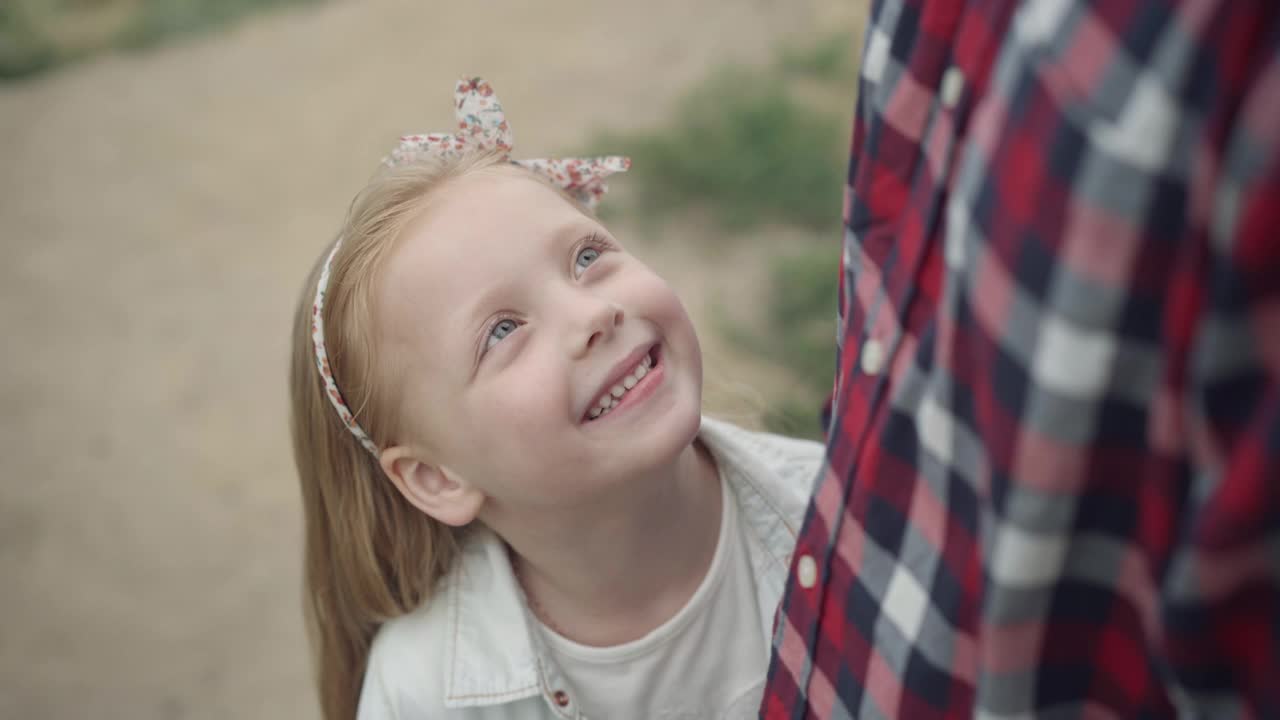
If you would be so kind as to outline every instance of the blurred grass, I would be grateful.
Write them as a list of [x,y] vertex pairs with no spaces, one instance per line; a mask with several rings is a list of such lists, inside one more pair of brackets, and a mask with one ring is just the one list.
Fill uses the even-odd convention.
[[768,430],[786,434],[821,439],[820,409],[830,390],[835,370],[835,349],[834,340],[840,246],[836,240],[824,244],[816,243],[796,248],[793,253],[770,258],[770,290],[766,311],[759,326],[748,326],[731,321],[721,312],[718,324],[730,341],[752,355],[785,369],[793,382],[769,394],[762,420]]
[[781,226],[805,231],[778,235],[803,238],[767,255],[769,284],[764,313],[749,324],[731,320],[721,311],[717,323],[732,343],[754,357],[782,368],[793,381],[788,387],[767,389],[764,422],[768,429],[793,435],[821,438],[820,412],[834,375],[834,328],[839,270],[841,188],[847,160],[848,127],[843,111],[852,109],[856,84],[853,62],[857,29],[849,28],[806,44],[782,49],[772,66],[750,71],[734,67],[713,72],[686,95],[670,123],[649,132],[603,136],[597,144],[600,149],[632,156],[634,163],[629,182],[637,191],[635,212],[650,218],[687,210],[708,210],[730,237],[738,232]]
[[778,68],[787,75],[807,77],[833,84],[844,83],[852,78],[852,43],[855,34],[852,29],[847,32],[837,32],[820,39],[810,45],[785,47],[781,50],[778,60]]
[[768,222],[794,223],[816,231],[830,225],[843,164],[838,155],[843,129],[832,115],[813,111],[788,91],[784,76],[774,73],[753,73],[738,69],[725,69],[713,74],[683,99],[670,125],[652,132],[602,138],[600,146],[630,155],[635,161],[632,172],[642,210],[667,212],[697,205],[712,210],[725,229],[740,230]]
[[151,47],[178,36],[224,27],[247,14],[275,7],[313,3],[321,0],[0,0],[0,80],[10,80],[30,76],[107,51]]

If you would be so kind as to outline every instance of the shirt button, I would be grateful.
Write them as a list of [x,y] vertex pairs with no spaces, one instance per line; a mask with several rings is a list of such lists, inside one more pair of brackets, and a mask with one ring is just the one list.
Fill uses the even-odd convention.
[[564,690],[556,690],[553,695],[553,699],[557,706],[562,707],[566,707],[569,703],[569,696]]
[[875,339],[868,339],[864,344],[861,351],[860,358],[861,367],[864,372],[869,375],[877,375],[883,370],[885,359],[885,351],[883,343]]
[[943,105],[949,109],[955,107],[963,93],[965,82],[964,74],[958,67],[953,65],[947,68],[942,78],[940,98]]
[[802,588],[808,589],[813,588],[817,580],[817,567],[814,559],[810,554],[805,554],[799,559],[797,567],[797,579]]

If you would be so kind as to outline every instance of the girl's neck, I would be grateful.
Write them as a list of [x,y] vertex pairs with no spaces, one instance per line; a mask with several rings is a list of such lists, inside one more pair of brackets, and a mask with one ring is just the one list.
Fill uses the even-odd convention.
[[504,534],[512,550],[512,561],[534,613],[550,627],[570,639],[589,646],[610,646],[638,639],[676,614],[695,592],[712,563],[721,521],[721,490],[715,463],[701,443],[695,441],[681,453],[672,466],[628,486],[652,490],[628,498],[611,508],[599,508],[563,524],[566,532]]

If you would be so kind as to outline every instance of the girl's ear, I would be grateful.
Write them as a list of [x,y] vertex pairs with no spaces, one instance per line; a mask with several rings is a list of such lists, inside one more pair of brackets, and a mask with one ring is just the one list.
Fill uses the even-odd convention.
[[380,464],[384,472],[404,497],[413,505],[436,520],[452,526],[464,526],[471,522],[477,515],[485,499],[484,493],[448,469],[428,463],[416,455],[413,449],[405,446],[393,446],[382,451],[379,456]]

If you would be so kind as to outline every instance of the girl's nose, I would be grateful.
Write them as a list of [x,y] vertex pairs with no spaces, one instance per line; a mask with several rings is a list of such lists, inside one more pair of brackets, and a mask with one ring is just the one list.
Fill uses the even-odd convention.
[[580,355],[585,353],[599,344],[610,340],[613,336],[616,329],[622,322],[624,318],[624,313],[621,307],[611,301],[600,299],[596,299],[581,317],[581,326],[573,343],[575,354]]

